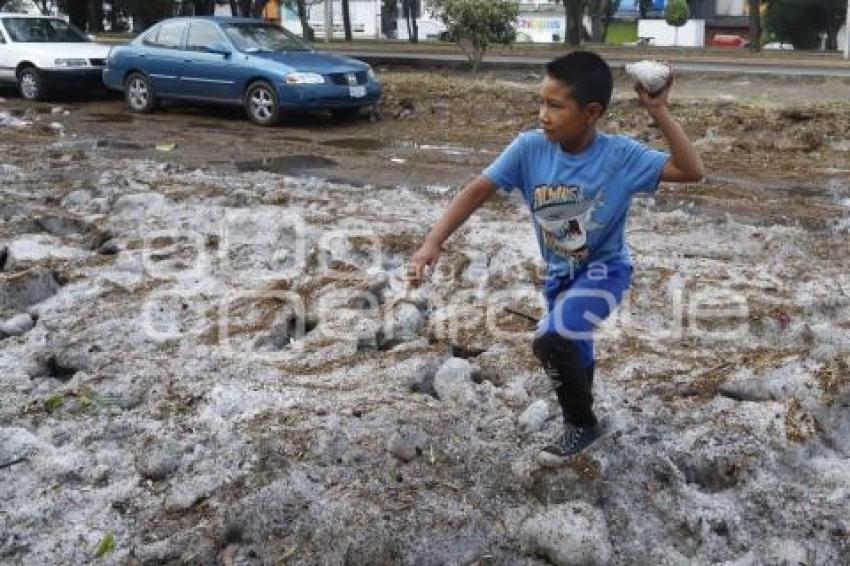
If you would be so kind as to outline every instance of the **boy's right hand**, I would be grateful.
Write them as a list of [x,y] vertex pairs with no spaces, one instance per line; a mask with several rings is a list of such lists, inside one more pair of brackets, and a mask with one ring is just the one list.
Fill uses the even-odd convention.
[[419,287],[426,276],[425,272],[426,268],[432,268],[435,266],[441,251],[439,246],[426,241],[411,258],[408,266],[407,275],[408,281],[413,288]]

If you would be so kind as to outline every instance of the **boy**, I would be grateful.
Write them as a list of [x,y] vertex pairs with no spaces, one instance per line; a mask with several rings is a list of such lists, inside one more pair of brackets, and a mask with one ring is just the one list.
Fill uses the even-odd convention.
[[669,143],[670,153],[657,151],[627,137],[598,132],[595,125],[607,110],[614,87],[609,65],[595,53],[576,51],[549,62],[540,89],[540,129],[519,134],[495,161],[457,195],[411,259],[408,276],[412,285],[419,286],[425,268],[435,266],[443,242],[499,188],[508,191],[519,188],[529,206],[540,249],[547,266],[544,290],[549,312],[539,323],[531,348],[551,379],[564,417],[564,435],[556,443],[544,447],[543,451],[562,458],[578,454],[604,432],[592,409],[592,387],[594,367],[592,331],[619,303],[631,280],[632,264],[623,233],[633,193],[655,191],[660,181],[691,182],[703,179],[703,164],[681,127],[668,111],[667,102],[672,80],[654,97],[636,84],[639,101],[655,121]]

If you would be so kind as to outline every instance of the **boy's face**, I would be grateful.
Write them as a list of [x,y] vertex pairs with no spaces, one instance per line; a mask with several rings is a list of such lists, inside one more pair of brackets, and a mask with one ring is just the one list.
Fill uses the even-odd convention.
[[570,87],[557,79],[546,76],[540,86],[540,100],[539,123],[549,141],[561,143],[569,143],[583,138],[589,128],[594,127],[597,120],[604,112],[604,108],[600,103],[592,102],[582,107],[573,97]]

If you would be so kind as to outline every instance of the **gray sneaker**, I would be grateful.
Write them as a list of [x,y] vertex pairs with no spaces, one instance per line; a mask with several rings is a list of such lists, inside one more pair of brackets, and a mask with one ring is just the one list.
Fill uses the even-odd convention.
[[577,426],[566,422],[563,437],[555,443],[546,446],[541,450],[549,455],[565,458],[573,456],[583,451],[604,434],[605,430],[605,425],[601,421],[592,426]]

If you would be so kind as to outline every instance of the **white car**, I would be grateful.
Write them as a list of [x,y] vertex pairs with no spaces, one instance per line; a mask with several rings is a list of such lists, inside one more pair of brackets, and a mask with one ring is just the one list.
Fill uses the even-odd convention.
[[62,88],[66,93],[69,87],[102,87],[102,72],[106,65],[110,47],[96,43],[74,26],[60,18],[0,13],[0,82],[16,84],[22,97],[28,100],[43,100],[51,90]]
[[772,50],[793,51],[794,49],[793,44],[777,42],[773,42],[764,45],[762,49],[770,51]]

